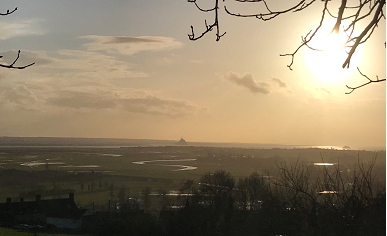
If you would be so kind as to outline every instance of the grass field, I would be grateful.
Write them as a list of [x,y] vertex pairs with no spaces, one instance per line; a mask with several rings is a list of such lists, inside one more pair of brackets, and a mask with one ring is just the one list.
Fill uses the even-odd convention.
[[[41,194],[43,199],[67,197],[69,191],[75,192],[75,202],[82,207],[90,209],[93,202],[97,206],[107,206],[108,201],[116,199],[120,191],[124,188],[126,196],[137,197],[146,186],[150,187],[152,192],[176,190],[187,180],[191,179],[197,182],[207,172],[223,169],[229,172],[236,178],[247,176],[254,172],[262,173],[275,172],[278,164],[285,163],[292,163],[297,160],[309,164],[316,162],[326,162],[339,163],[350,168],[360,160],[364,163],[370,163],[375,156],[377,156],[374,172],[385,179],[385,172],[386,152],[380,152],[319,149],[255,149],[173,146],[169,147],[143,147],[121,148],[43,148],[39,147],[31,148],[0,148],[0,199],[11,197],[13,201],[18,201],[21,196],[26,200],[33,200],[36,194]],[[197,168],[192,170],[180,170],[184,166],[191,166]],[[133,162],[143,162],[143,164],[137,164]]]

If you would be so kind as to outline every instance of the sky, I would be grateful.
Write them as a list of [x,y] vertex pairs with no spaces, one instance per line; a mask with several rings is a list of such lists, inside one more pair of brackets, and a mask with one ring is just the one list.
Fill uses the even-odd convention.
[[[291,71],[286,67],[291,61],[291,57],[281,57],[280,54],[292,53],[300,44],[302,38],[319,23],[323,2],[319,2],[307,10],[282,16],[266,22],[251,18],[237,18],[220,11],[219,18],[220,32],[227,32],[217,43],[215,32],[210,32],[198,41],[189,41],[188,36],[193,25],[197,36],[205,29],[204,19],[209,23],[213,21],[213,14],[198,11],[194,5],[183,0],[154,1],[148,0],[84,0],[80,1],[20,0],[1,0],[0,12],[19,7],[15,13],[0,18],[0,54],[4,63],[12,63],[20,48],[21,54],[16,65],[36,64],[23,70],[0,69],[0,136],[121,138],[178,140],[182,137],[189,142],[226,142],[307,145],[366,147],[386,147],[386,83],[371,84],[348,95],[346,85],[356,86],[366,82],[366,78],[360,75],[356,67],[372,79],[386,77],[386,56],[384,44],[386,39],[385,21],[381,22],[371,38],[358,49],[348,69],[340,69],[344,59],[341,50],[333,49],[331,38],[326,38],[334,24],[334,20],[328,21],[312,46],[327,48],[323,53],[302,48],[297,54]],[[242,13],[251,13],[263,9],[259,3],[230,3],[229,8]],[[204,7],[211,7],[211,1],[197,1]],[[272,0],[272,9],[285,7]]]

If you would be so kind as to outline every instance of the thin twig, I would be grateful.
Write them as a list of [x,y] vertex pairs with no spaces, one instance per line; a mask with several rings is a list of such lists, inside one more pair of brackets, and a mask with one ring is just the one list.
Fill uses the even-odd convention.
[[376,78],[377,78],[376,80],[372,80],[366,75],[362,73],[358,67],[357,68],[357,69],[362,76],[366,78],[367,78],[368,82],[367,82],[356,87],[351,87],[347,85],[345,86],[352,91],[348,92],[346,92],[346,94],[350,94],[355,90],[362,87],[372,83],[376,83],[386,81],[386,79],[379,79],[377,75]]
[[6,13],[0,13],[0,16],[4,16],[9,15],[16,11],[17,10],[17,6],[16,8],[11,11],[9,10],[8,9]]
[[[29,64],[24,66],[14,66],[17,61],[19,60],[20,54],[20,50],[18,50],[18,53],[16,58],[10,65],[0,64],[0,67],[8,68],[13,69],[24,69],[35,64],[35,62]],[[4,56],[0,56],[1,59]]]

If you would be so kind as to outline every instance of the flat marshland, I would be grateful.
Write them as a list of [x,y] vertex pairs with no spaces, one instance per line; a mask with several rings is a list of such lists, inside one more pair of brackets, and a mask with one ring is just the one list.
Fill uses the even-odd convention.
[[307,165],[315,165],[315,163],[329,163],[334,167],[340,165],[340,169],[350,173],[353,167],[360,163],[366,165],[375,162],[372,171],[374,176],[381,181],[385,181],[386,159],[386,151],[363,151],[309,148],[303,149],[256,149],[177,146],[159,146],[157,147],[124,147],[120,148],[92,147],[6,147],[0,148],[0,198],[5,202],[7,197],[17,202],[22,198],[26,200],[34,200],[36,195],[40,195],[45,199],[67,197],[69,192],[75,192],[75,200],[78,205],[85,208],[91,209],[93,202],[96,209],[103,210],[109,200],[117,199],[122,192],[128,197],[138,198],[143,190],[148,186],[153,193],[176,191],[188,180],[193,180],[196,184],[204,174],[218,170],[224,170],[231,173],[233,177],[239,178],[248,176],[254,172],[264,175],[272,175],[277,171],[279,165],[291,165],[297,162]]

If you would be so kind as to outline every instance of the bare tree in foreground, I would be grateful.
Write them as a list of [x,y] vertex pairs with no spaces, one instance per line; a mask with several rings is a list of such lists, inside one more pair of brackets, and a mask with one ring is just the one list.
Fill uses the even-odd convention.
[[[385,4],[385,0],[360,0],[356,1],[346,0],[342,0],[336,15],[331,9],[331,5],[338,1],[324,0],[320,1],[312,0],[302,0],[296,1],[294,5],[286,9],[273,9],[270,5],[270,0],[232,0],[241,3],[253,3],[262,4],[265,11],[254,14],[245,14],[237,13],[227,7],[226,1],[214,0],[214,7],[207,9],[202,8],[197,2],[197,0],[188,0],[188,2],[193,3],[200,11],[214,14],[214,18],[213,23],[209,24],[205,19],[205,29],[199,35],[195,34],[194,28],[191,24],[191,32],[188,36],[190,40],[194,41],[199,39],[211,31],[215,29],[216,33],[216,42],[227,33],[220,31],[219,16],[220,10],[222,6],[224,11],[228,14],[237,17],[252,18],[256,18],[263,21],[267,21],[286,14],[303,11],[311,6],[323,2],[320,22],[316,28],[309,31],[306,35],[301,37],[301,43],[293,53],[282,54],[279,56],[291,56],[291,62],[287,67],[291,70],[294,63],[295,56],[301,48],[306,47],[312,50],[320,50],[310,46],[310,43],[325,22],[327,15],[336,19],[336,23],[330,32],[338,34],[341,29],[346,34],[347,38],[345,45],[347,56],[341,68],[349,68],[351,59],[359,45],[363,44],[370,38],[381,19],[385,19],[384,10]],[[355,90],[368,84],[381,82],[387,79],[378,79],[372,80],[360,72],[360,68],[357,68],[361,75],[368,79],[368,82],[354,87],[347,86],[351,91],[345,94],[350,94]],[[354,30],[360,28],[360,33],[356,34]]]
[[[282,189],[281,193],[285,193],[283,201],[287,202],[287,209],[298,212],[306,218],[309,226],[303,229],[309,232],[305,234],[317,235],[317,232],[324,232],[320,235],[329,235],[327,232],[331,230],[338,232],[342,235],[357,235],[356,233],[362,229],[369,219],[375,217],[375,213],[385,200],[385,179],[377,179],[373,171],[376,161],[376,156],[371,162],[365,164],[359,159],[357,164],[351,167],[347,165],[344,169],[338,162],[336,166],[326,166],[322,167],[310,166],[298,162],[291,166],[284,164],[278,166],[279,176],[271,183]],[[340,227],[328,229],[327,226],[331,227],[334,225],[340,225]]]
[[[35,64],[35,62],[22,66],[15,66],[15,63],[19,60],[20,54],[20,50],[18,50],[18,52],[17,56],[14,61],[10,64],[6,64],[0,63],[0,67],[8,68],[13,69],[24,69]],[[0,13],[0,16],[6,16],[11,14],[18,10],[17,9],[16,7],[15,9],[11,10],[12,11],[8,10],[7,9],[6,13]],[[0,56],[0,58],[3,58],[3,56]]]
[[[249,176],[239,178],[236,182],[232,174],[223,170],[208,172],[200,179],[198,192],[191,192],[193,196],[184,200],[185,207],[174,213],[170,211],[169,217],[175,214],[175,218],[168,218],[163,222],[170,222],[170,229],[174,229],[170,235],[244,235],[248,236],[261,235],[293,235],[316,236],[336,235],[345,236],[385,235],[385,205],[386,199],[384,166],[376,165],[376,156],[371,160],[363,161],[359,158],[357,162],[335,163],[325,163],[331,165],[315,165],[311,163],[307,164],[300,161],[279,163],[276,170],[269,175],[269,173],[253,173]],[[183,233],[177,234],[179,228]],[[187,233],[187,228],[193,229]],[[188,186],[193,186],[191,182]]]

